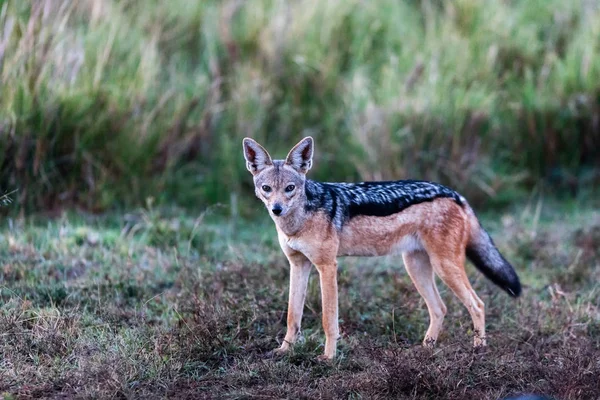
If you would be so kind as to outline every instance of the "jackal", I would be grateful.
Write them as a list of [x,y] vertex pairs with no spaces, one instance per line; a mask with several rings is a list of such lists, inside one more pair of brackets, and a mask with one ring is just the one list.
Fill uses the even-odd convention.
[[339,334],[338,317],[337,256],[377,256],[401,254],[407,271],[418,291],[424,299],[430,316],[430,323],[423,342],[424,346],[433,346],[438,338],[447,309],[436,287],[434,272],[451,289],[469,311],[474,325],[474,347],[486,346],[484,305],[470,285],[464,266],[466,256],[488,278],[514,297],[520,296],[521,288],[519,279],[514,269],[499,252],[464,197],[449,188],[432,182],[411,180],[353,183],[322,183],[307,179],[306,174],[311,169],[314,145],[312,137],[306,137],[291,149],[285,160],[273,160],[267,151],[253,139],[244,138],[243,147],[247,168],[253,175],[256,196],[264,202],[275,224],[280,246],[290,263],[290,283],[286,335],[277,353],[287,352],[299,333],[311,265],[314,264],[319,274],[322,300],[322,320],[326,338],[324,354],[319,357],[326,360],[334,358]]

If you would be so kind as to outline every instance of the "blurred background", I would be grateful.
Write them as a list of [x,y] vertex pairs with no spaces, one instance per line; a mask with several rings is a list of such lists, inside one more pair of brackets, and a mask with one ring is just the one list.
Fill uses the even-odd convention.
[[[71,206],[97,212],[142,205],[150,195],[159,204],[201,207],[219,202],[227,204],[254,190],[242,158],[241,138],[251,135],[279,159],[305,134],[316,138],[316,161],[310,177],[321,180],[424,179],[440,181],[464,193],[474,204],[501,205],[524,197],[541,187],[558,196],[580,195],[598,187],[600,158],[600,5],[590,0],[475,1],[404,0],[258,1],[0,0],[0,191],[12,194],[20,210],[60,210]],[[239,202],[242,214],[246,200]]]

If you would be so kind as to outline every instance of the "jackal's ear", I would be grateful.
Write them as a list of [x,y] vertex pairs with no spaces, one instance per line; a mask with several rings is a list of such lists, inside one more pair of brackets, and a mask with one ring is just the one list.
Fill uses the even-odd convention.
[[309,136],[303,139],[291,149],[287,156],[286,160],[286,164],[290,165],[297,171],[304,174],[308,172],[312,166],[312,161],[314,145],[313,144],[313,138]]
[[254,175],[258,174],[261,171],[268,166],[272,165],[272,160],[268,152],[259,144],[254,140],[250,138],[244,138],[243,141],[244,157],[245,157],[247,169]]

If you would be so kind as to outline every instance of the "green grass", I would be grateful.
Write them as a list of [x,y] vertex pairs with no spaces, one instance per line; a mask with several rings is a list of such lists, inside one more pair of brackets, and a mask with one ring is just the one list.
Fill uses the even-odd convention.
[[38,217],[5,220],[0,231],[0,391],[5,398],[285,398],[405,398],[494,399],[520,392],[542,393],[566,400],[598,397],[600,342],[600,252],[600,218],[596,201],[558,203],[538,196],[503,213],[484,214],[482,220],[507,258],[514,264],[524,284],[524,295],[515,302],[469,266],[469,277],[486,305],[489,348],[479,354],[471,351],[472,329],[469,314],[442,283],[439,288],[449,310],[438,346],[433,352],[419,347],[428,322],[425,306],[396,257],[341,259],[339,272],[341,341],[338,358],[331,366],[314,361],[323,349],[318,281],[312,273],[303,323],[303,339],[289,356],[278,359],[267,355],[284,337],[287,301],[288,269],[271,222],[256,202],[253,209],[264,214],[255,221],[222,218],[215,207],[197,215],[149,206],[131,213],[106,215],[70,214],[51,220]]
[[160,204],[196,205],[230,201],[231,193],[250,193],[240,149],[241,137],[252,135],[280,157],[303,135],[314,134],[317,143],[315,177],[330,180],[422,178],[441,181],[467,194],[473,203],[509,193],[518,198],[543,178],[564,191],[597,185],[600,138],[597,124],[600,93],[600,8],[587,0],[488,1],[390,1],[368,2],[356,0],[281,2],[262,0],[250,2],[224,1],[35,1],[0,0],[0,80],[0,190],[19,190],[16,201],[23,209],[61,209],[73,204],[94,211],[141,205],[147,196],[154,195]]

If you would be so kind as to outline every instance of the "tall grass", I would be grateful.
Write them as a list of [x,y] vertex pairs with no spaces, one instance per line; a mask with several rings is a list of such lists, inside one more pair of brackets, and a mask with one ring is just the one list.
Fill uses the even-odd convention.
[[185,1],[4,0],[0,2],[0,190],[17,190],[18,203],[29,209],[77,204],[93,210],[139,203],[149,195],[186,205],[228,200],[231,195],[248,189],[240,148],[242,136],[253,136],[280,157],[303,135],[312,134],[317,141],[316,179],[356,179],[427,178],[450,184],[477,200],[533,185],[543,178],[565,180],[573,186],[592,183],[600,160],[600,7],[586,0],[474,1],[358,1]]

